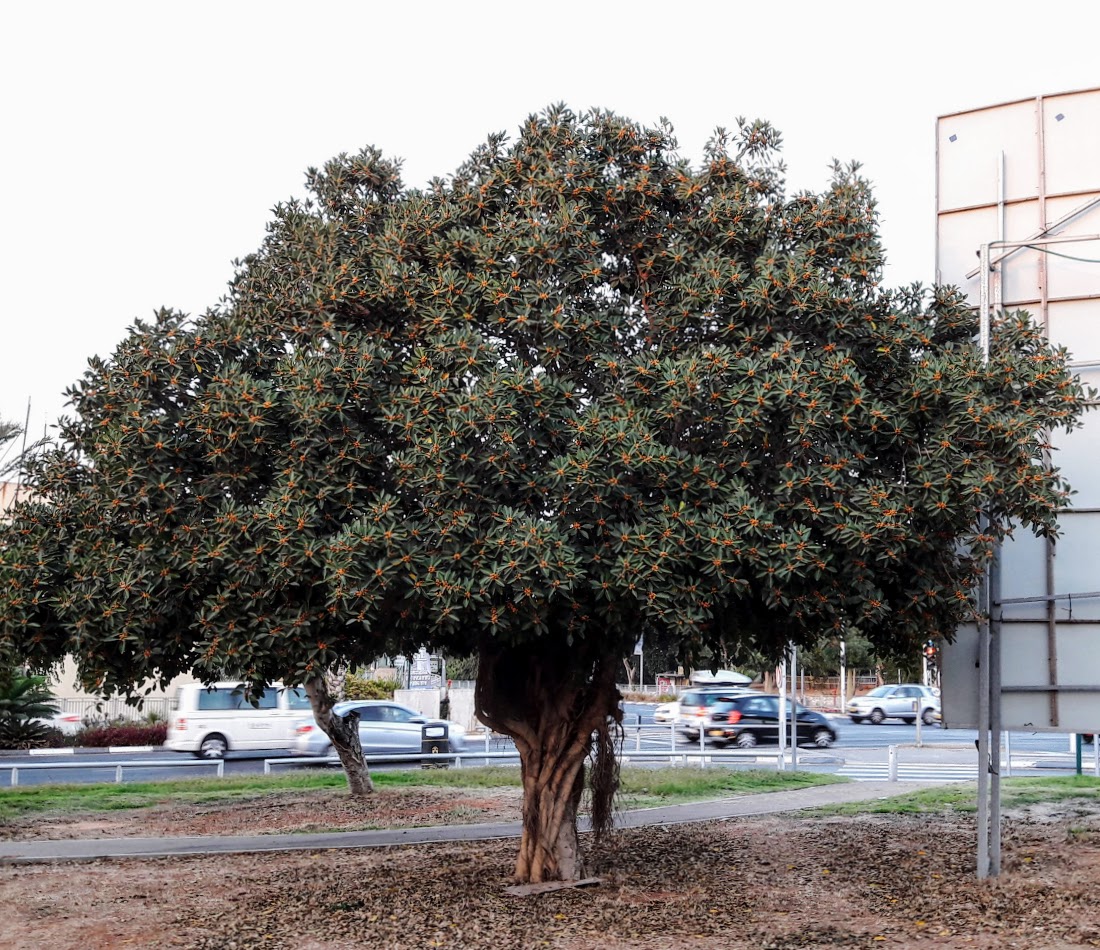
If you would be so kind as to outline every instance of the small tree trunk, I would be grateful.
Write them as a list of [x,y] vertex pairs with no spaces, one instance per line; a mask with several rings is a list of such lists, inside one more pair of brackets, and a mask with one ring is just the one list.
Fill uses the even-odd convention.
[[629,658],[623,658],[623,664],[626,674],[628,691],[633,691],[633,664]]
[[614,682],[618,658],[612,655],[599,660],[584,675],[585,664],[546,644],[535,642],[516,647],[482,646],[476,692],[479,718],[494,730],[513,737],[520,756],[523,787],[523,831],[514,874],[521,884],[577,879],[585,875],[576,826],[577,814],[585,784],[585,760],[591,751],[593,734],[601,736],[593,786],[593,827],[602,833],[610,823],[611,800],[617,786],[617,763],[612,743],[607,739],[610,722],[621,722],[620,698]]
[[373,793],[373,784],[363,754],[358,731],[359,716],[353,713],[344,718],[334,714],[333,709],[336,700],[329,690],[324,678],[318,677],[307,681],[305,687],[317,724],[332,742],[346,775],[350,794],[357,797]]

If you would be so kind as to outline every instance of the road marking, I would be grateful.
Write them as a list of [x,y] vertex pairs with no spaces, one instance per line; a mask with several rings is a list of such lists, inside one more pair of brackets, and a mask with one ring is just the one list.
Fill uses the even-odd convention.
[[[936,765],[898,765],[896,770],[898,781],[915,780],[933,782],[947,782],[976,781],[978,769],[974,766]],[[836,774],[858,781],[884,781],[889,779],[889,765],[868,764],[845,766],[839,769]]]

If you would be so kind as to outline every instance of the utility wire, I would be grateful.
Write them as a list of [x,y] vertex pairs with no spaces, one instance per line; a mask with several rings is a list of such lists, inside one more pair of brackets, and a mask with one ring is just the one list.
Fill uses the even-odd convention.
[[1074,261],[1089,263],[1100,263],[1100,259],[1094,259],[1070,255],[1052,250],[1048,247],[1039,245],[1028,244],[1024,247],[1046,254]]

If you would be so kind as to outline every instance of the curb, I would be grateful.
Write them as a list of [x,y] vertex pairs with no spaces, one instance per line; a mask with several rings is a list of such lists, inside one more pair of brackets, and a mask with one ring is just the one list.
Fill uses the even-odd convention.
[[56,756],[82,754],[121,754],[133,752],[150,752],[159,747],[147,745],[139,746],[84,747],[45,748],[41,749],[19,750],[0,750],[0,757],[21,755],[40,756]]

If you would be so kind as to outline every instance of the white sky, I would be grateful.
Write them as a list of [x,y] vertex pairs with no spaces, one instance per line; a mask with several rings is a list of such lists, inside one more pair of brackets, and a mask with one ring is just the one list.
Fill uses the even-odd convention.
[[577,110],[599,105],[648,124],[665,114],[676,128],[683,153],[696,161],[711,130],[740,116],[767,118],[784,133],[789,188],[823,188],[832,158],[860,160],[876,188],[888,258],[887,284],[931,281],[934,264],[934,153],[936,116],[1016,99],[1100,86],[1100,6],[1095,0],[867,2],[620,2],[429,2],[194,0],[184,3],[40,0],[5,4],[0,23],[2,225],[0,229],[0,419],[23,422],[31,401],[31,432],[38,435],[64,411],[63,390],[80,376],[90,355],[108,355],[132,323],[163,305],[194,313],[218,302],[232,273],[231,261],[258,247],[273,204],[302,192],[305,168],[370,143],[403,160],[408,185],[450,173],[491,130],[513,133],[527,115],[560,100]]

